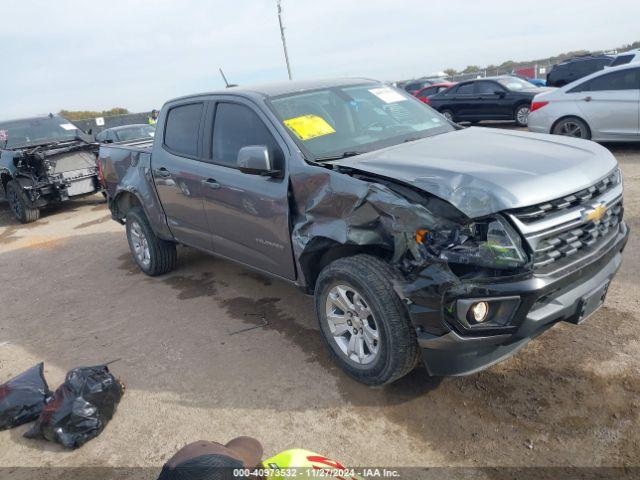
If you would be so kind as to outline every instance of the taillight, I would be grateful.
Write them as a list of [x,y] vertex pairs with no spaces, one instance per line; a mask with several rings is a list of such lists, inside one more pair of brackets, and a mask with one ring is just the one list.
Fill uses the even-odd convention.
[[426,97],[420,97],[420,99],[423,103],[428,104],[430,104],[430,100]]
[[101,162],[99,158],[96,159],[97,171],[98,179],[103,189],[106,189],[106,184],[102,167]]
[[550,102],[547,101],[533,101],[531,105],[530,112],[533,112],[545,106]]

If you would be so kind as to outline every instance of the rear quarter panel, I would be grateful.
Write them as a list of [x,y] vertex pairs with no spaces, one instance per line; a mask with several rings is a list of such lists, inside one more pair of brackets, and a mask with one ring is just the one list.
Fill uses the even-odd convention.
[[123,146],[102,145],[100,148],[99,161],[102,168],[110,208],[115,218],[122,219],[118,211],[117,204],[122,195],[131,194],[138,200],[156,234],[163,239],[172,240],[173,237],[167,225],[166,217],[156,192],[151,171],[151,144],[146,148],[134,148]]

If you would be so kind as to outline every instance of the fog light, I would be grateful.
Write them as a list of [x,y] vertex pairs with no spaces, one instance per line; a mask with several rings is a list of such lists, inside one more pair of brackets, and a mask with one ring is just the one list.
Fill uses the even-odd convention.
[[489,310],[489,306],[487,302],[482,301],[476,303],[472,305],[471,310],[473,319],[476,323],[480,323],[486,320]]

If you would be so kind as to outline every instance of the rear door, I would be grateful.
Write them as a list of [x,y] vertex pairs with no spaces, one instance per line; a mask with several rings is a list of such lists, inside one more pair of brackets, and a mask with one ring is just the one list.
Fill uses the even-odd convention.
[[640,106],[640,67],[605,73],[589,80],[573,88],[569,93],[574,94],[578,107],[591,129],[594,137],[604,136],[612,139],[619,138],[627,138],[634,139],[640,132],[639,116]]
[[[289,225],[288,185],[286,171],[286,145],[265,115],[249,101],[239,98],[231,100],[219,98],[216,103],[213,118],[213,128],[207,130],[209,156],[211,162],[208,177],[204,183],[205,208],[216,253],[288,279],[295,279],[295,274]],[[238,169],[237,160],[239,150],[244,146],[267,145],[276,168],[283,172],[282,178],[245,174]]]
[[451,100],[450,104],[457,120],[475,118],[476,114],[476,103],[479,98],[475,91],[475,86],[473,81],[459,84],[453,93],[449,96]]
[[167,114],[161,147],[154,149],[152,156],[152,173],[158,195],[167,218],[168,226],[176,239],[187,245],[206,250],[213,250],[202,196],[202,183],[208,176],[209,165],[202,161],[201,139],[206,108],[205,101],[191,101],[170,106]]

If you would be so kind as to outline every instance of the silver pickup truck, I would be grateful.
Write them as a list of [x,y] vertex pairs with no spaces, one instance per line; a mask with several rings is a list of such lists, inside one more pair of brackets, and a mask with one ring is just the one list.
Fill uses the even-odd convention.
[[500,361],[558,322],[580,323],[602,305],[610,281],[620,266],[629,231],[623,220],[623,183],[616,161],[609,151],[594,143],[578,139],[483,128],[462,129],[406,93],[367,78],[311,82],[292,82],[194,95],[170,101],[162,108],[154,141],[101,146],[99,160],[113,218],[124,224],[134,260],[148,275],[161,275],[176,267],[176,243],[224,257],[287,281],[314,295],[320,331],[330,353],[350,376],[374,386],[394,381],[422,362],[432,375],[468,374]]

